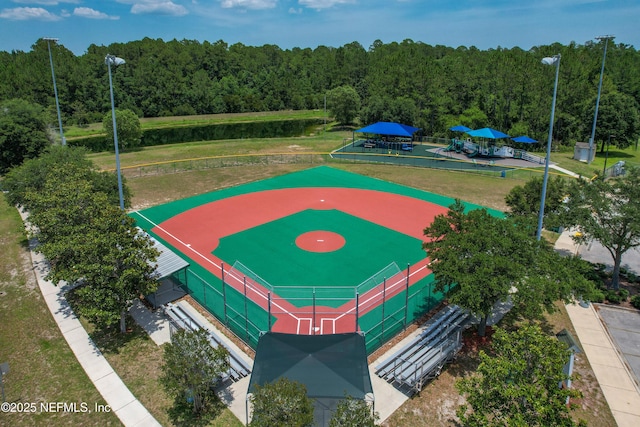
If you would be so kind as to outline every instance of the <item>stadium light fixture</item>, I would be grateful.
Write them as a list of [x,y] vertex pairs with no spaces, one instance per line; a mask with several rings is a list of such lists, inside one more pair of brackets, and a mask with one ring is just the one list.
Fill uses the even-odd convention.
[[54,69],[54,66],[50,44],[52,42],[56,42],[59,40],[56,38],[44,37],[43,40],[47,41],[48,50],[50,62],[51,71],[53,83],[54,91],[56,106],[59,129],[61,141],[61,145],[66,145],[66,140],[64,136],[62,124],[60,108],[57,88]]
[[540,208],[539,212],[536,239],[540,241],[542,230],[545,204],[547,185],[548,181],[550,157],[551,146],[556,102],[559,70],[561,55],[558,54],[552,57],[546,57],[541,60],[543,64],[557,67],[556,68],[555,81],[554,88],[551,111],[551,115],[549,129],[547,144],[544,175],[541,196]]
[[117,132],[116,117],[111,69],[111,66],[117,66],[125,64],[125,60],[113,55],[107,54],[105,58],[105,62],[108,67],[110,93],[110,97],[112,110],[112,119],[115,149],[116,167],[118,186],[120,208],[124,211],[124,202],[122,181],[119,156],[119,150]]

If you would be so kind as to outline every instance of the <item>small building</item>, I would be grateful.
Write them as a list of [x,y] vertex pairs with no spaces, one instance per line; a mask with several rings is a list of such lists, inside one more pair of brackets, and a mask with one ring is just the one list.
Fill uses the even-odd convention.
[[590,148],[589,143],[583,142],[576,142],[574,149],[574,159],[584,162],[590,162],[594,160],[596,148],[594,144],[592,151]]

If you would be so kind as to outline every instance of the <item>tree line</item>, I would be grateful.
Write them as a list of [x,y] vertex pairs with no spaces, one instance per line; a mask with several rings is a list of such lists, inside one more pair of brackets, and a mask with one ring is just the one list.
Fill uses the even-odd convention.
[[[544,45],[525,50],[515,47],[484,50],[461,46],[456,48],[411,41],[384,43],[378,40],[366,49],[356,41],[337,48],[327,47],[282,49],[275,45],[247,46],[240,43],[182,41],[145,38],[141,40],[104,46],[90,45],[84,54],[77,56],[61,44],[51,44],[62,117],[64,125],[98,122],[110,108],[108,76],[104,58],[107,53],[126,59],[126,64],[113,69],[116,104],[119,108],[132,110],[140,117],[324,108],[326,96],[340,87],[357,94],[357,116],[347,118],[365,125],[379,120],[398,121],[420,127],[426,135],[444,136],[448,127],[461,123],[472,128],[490,126],[513,135],[526,134],[544,142],[548,129],[555,69],[540,64],[541,58],[561,53],[554,139],[564,144],[589,140],[593,120],[604,47],[600,42]],[[595,140],[603,143],[613,134],[612,142],[621,147],[636,143],[640,132],[640,55],[634,47],[623,43],[610,43],[607,54]],[[48,109],[51,125],[55,126],[55,107],[47,42],[40,38],[29,51],[0,52],[0,101],[17,97]]]

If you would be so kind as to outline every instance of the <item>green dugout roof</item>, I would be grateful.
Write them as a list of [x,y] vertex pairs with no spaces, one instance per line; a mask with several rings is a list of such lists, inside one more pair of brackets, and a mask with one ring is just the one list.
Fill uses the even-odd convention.
[[358,399],[373,401],[373,391],[367,361],[367,355],[364,336],[357,333],[322,335],[299,335],[268,332],[259,338],[248,393],[254,393],[256,385],[263,386],[282,378],[301,383],[306,386],[308,397],[314,400],[316,419],[318,418],[318,412],[333,411],[338,402],[348,396]]

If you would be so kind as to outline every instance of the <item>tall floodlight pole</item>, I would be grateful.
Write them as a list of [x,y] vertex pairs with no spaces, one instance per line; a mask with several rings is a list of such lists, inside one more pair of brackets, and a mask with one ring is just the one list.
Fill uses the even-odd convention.
[[61,116],[56,82],[54,68],[54,66],[50,44],[51,41],[56,42],[59,40],[56,38],[52,38],[46,37],[42,39],[47,41],[48,50],[50,62],[54,91],[57,113],[58,122],[61,141],[61,145],[66,145],[66,140],[64,136],[63,131]]
[[588,164],[590,164],[594,155],[594,151],[595,135],[598,112],[602,86],[603,80],[603,76],[605,65],[608,42],[609,40],[613,40],[615,36],[611,35],[596,37],[597,40],[604,40],[605,42],[600,76],[595,109],[594,117],[592,127],[591,135],[589,141],[589,149]]
[[546,57],[541,60],[542,63],[546,65],[555,65],[556,69],[554,89],[552,102],[551,113],[547,145],[545,165],[544,175],[541,196],[540,208],[539,212],[536,239],[540,241],[542,230],[544,213],[547,185],[548,181],[550,157],[554,120],[557,91],[559,73],[559,69],[561,56],[562,55],[558,54],[552,57]]
[[117,66],[125,63],[124,59],[107,54],[105,58],[105,62],[108,67],[109,82],[110,90],[110,96],[112,111],[112,119],[114,139],[115,153],[118,187],[120,208],[124,211],[124,202],[122,181],[119,156],[119,150],[117,133],[116,116],[111,69],[111,65]]

